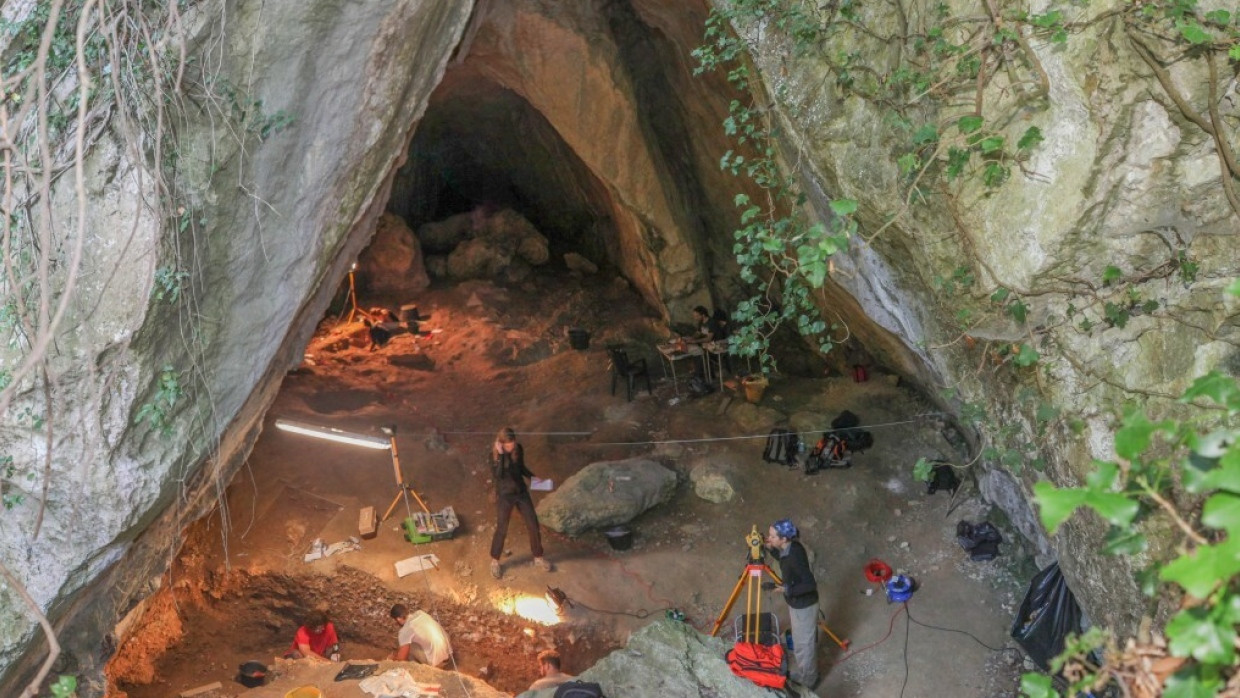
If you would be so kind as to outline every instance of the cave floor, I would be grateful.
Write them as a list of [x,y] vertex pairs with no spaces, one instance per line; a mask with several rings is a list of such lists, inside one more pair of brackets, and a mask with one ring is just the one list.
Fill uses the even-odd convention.
[[[161,698],[219,680],[224,690],[209,695],[250,695],[234,680],[240,662],[262,660],[285,675],[276,684],[292,688],[313,670],[304,662],[279,662],[305,605],[326,605],[340,633],[345,659],[381,658],[394,646],[395,628],[386,611],[397,600],[437,615],[454,641],[458,671],[515,694],[536,678],[535,653],[557,645],[571,674],[582,671],[668,607],[678,608],[697,629],[709,632],[745,565],[745,533],[788,515],[798,523],[818,576],[822,609],[834,634],[850,643],[846,652],[825,635],[819,642],[820,696],[990,697],[1016,695],[1022,659],[1009,641],[1006,634],[1030,570],[1008,552],[993,562],[971,563],[955,541],[956,521],[984,519],[989,511],[968,484],[953,501],[946,492],[929,496],[910,473],[917,458],[951,456],[926,401],[875,370],[864,384],[842,377],[776,378],[760,404],[785,413],[818,413],[824,428],[841,409],[853,410],[875,435],[875,447],[855,457],[852,469],[805,473],[762,461],[763,438],[774,423],[728,390],[677,403],[651,343],[664,329],[622,281],[541,276],[502,286],[481,282],[436,286],[417,296],[426,336],[399,335],[372,351],[361,323],[343,324],[330,315],[307,348],[305,363],[289,374],[266,419],[265,430],[216,512],[193,527],[163,590],[147,602],[147,613],[108,671],[129,698]],[[725,504],[709,503],[683,482],[672,500],[632,521],[636,541],[630,550],[615,552],[599,534],[570,538],[543,528],[551,574],[532,568],[524,528],[516,515],[507,535],[504,579],[492,580],[487,567],[494,522],[483,458],[497,428],[515,426],[533,472],[558,484],[590,462],[646,455],[682,471],[709,459],[730,464],[739,497]],[[330,544],[357,535],[359,508],[373,505],[381,515],[398,493],[389,454],[283,433],[272,426],[278,417],[375,434],[379,425],[395,424],[403,473],[433,510],[452,504],[462,523],[454,538],[413,547],[396,527],[404,505],[360,549],[307,563],[302,558],[316,537]],[[612,396],[605,344],[627,343],[650,363],[655,395]],[[545,626],[511,613],[516,601],[540,599],[549,585],[563,590],[575,604],[562,624]],[[908,607],[890,603],[862,572],[873,557],[918,580]],[[438,569],[397,577],[395,561],[430,552],[438,557]],[[564,333],[568,326],[592,331],[589,350],[572,350]],[[363,696],[354,683],[322,685],[328,696]],[[767,592],[762,603],[788,621],[783,600]],[[399,306],[401,299],[364,298],[364,305]]]

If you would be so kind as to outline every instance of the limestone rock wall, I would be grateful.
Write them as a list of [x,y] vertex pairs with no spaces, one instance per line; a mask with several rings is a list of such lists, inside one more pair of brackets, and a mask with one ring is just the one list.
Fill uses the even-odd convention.
[[[1145,608],[1130,574],[1147,561],[1099,554],[1105,527],[1095,518],[1077,515],[1054,540],[1047,541],[1028,501],[1032,482],[1047,477],[1062,485],[1077,484],[1093,459],[1113,459],[1111,436],[1120,404],[1133,399],[1157,414],[1178,409],[1173,401],[1195,377],[1215,368],[1235,374],[1239,368],[1237,306],[1221,289],[1240,273],[1234,242],[1240,223],[1225,199],[1213,139],[1183,116],[1133,48],[1121,13],[1133,8],[1118,0],[1092,4],[1078,25],[1062,46],[1017,24],[1046,77],[1046,95],[1030,99],[998,131],[1013,144],[1030,124],[1039,127],[1045,139],[1003,185],[989,189],[975,178],[940,186],[927,179],[925,200],[907,206],[909,178],[897,167],[921,122],[900,126],[892,110],[843,87],[846,80],[865,81],[861,66],[843,78],[839,63],[850,50],[864,56],[863,65],[886,75],[900,65],[903,42],[884,38],[923,33],[936,24],[935,3],[865,4],[853,5],[873,35],[855,31],[804,50],[773,21],[737,20],[783,132],[783,160],[800,173],[814,217],[830,220],[829,199],[857,199],[865,239],[839,258],[829,305],[866,336],[870,349],[916,381],[957,415],[984,456],[979,465],[982,488],[1044,552],[1043,561],[1055,555],[1093,620],[1132,632]],[[1014,94],[1035,90],[1040,78],[1030,61],[996,72],[976,101],[968,92],[953,107],[940,103],[914,112],[942,131],[980,105],[987,119],[997,119]],[[1183,61],[1168,70],[1177,90],[1202,111],[1209,93],[1204,62]],[[1003,287],[1027,305],[1028,322],[1019,324],[988,297]],[[1034,367],[1016,367],[1001,348],[1026,342],[1043,356]],[[958,2],[943,5],[952,17],[987,17],[983,3]],[[1225,135],[1236,143],[1236,99],[1224,97],[1219,108],[1232,119]],[[1119,323],[1106,316],[1106,302],[1133,311]],[[1218,95],[1233,94],[1237,81],[1226,73],[1218,80]],[[1198,265],[1191,280],[1176,267],[1181,253]],[[1122,282],[1102,284],[1106,267],[1120,269]],[[1158,303],[1155,309],[1137,309],[1135,298]]]
[[[109,633],[120,615],[159,582],[183,526],[208,508],[248,451],[263,413],[286,370],[297,363],[300,352],[347,266],[370,237],[398,159],[471,15],[472,3],[446,0],[359,3],[314,0],[294,3],[204,2],[186,7],[182,25],[189,56],[187,108],[177,115],[180,194],[193,225],[161,227],[150,205],[159,196],[117,122],[102,135],[87,161],[86,256],[80,274],[82,285],[50,352],[48,388],[30,378],[18,385],[0,440],[18,472],[8,481],[32,483],[22,502],[0,517],[0,556],[57,626],[67,653],[59,666],[86,682],[79,695],[101,695],[96,663],[109,649]],[[6,584],[0,600],[0,694],[15,695],[42,656],[38,630]],[[76,211],[69,177],[53,202],[59,211]],[[44,475],[49,483],[38,539],[33,537]],[[67,233],[54,252],[68,257],[73,241]],[[161,280],[178,282],[175,302]],[[10,345],[2,365],[21,360]],[[43,438],[49,419],[55,427],[50,445]],[[182,392],[176,401],[160,403],[174,388]],[[164,404],[158,415],[142,408]]]

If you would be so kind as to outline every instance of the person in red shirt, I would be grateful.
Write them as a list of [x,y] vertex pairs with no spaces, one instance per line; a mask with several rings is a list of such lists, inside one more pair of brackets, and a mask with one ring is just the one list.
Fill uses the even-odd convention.
[[338,638],[333,624],[329,622],[326,613],[319,611],[312,611],[296,632],[292,646],[284,656],[294,659],[308,658],[316,660],[329,661],[328,655],[337,650]]

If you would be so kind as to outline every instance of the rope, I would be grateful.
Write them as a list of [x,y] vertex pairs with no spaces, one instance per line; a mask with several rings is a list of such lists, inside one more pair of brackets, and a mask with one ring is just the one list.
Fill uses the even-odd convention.
[[[726,442],[764,439],[768,438],[769,433],[722,436],[696,438],[632,441],[589,442],[590,446],[632,446]],[[849,431],[857,429],[872,430],[917,423],[932,417],[945,416],[946,413],[936,411],[918,414],[909,419],[879,423],[860,425],[854,427],[813,429],[791,433],[801,436]],[[592,436],[597,431],[521,431],[518,435],[543,436]],[[494,436],[494,431],[437,431],[442,434],[465,435],[479,435]]]
[[[768,438],[769,434],[762,434],[744,435],[725,437],[707,437],[691,439],[676,439],[643,441],[599,442],[589,444],[599,446],[622,445],[650,445],[722,442],[763,439]],[[945,415],[941,412],[932,412],[916,415],[911,419],[841,428],[815,429],[797,432],[790,432],[802,436],[823,433],[850,431],[855,429],[870,430],[920,422],[927,417]]]
[[[424,581],[426,589],[428,604],[428,610],[429,614],[442,629],[443,625],[439,617],[437,596],[434,592],[430,584],[429,575],[424,568],[420,574]],[[463,680],[461,669],[457,664],[456,657],[456,650],[454,646],[449,656],[449,658],[452,668],[453,675],[461,689],[468,698],[472,698],[473,694]],[[449,644],[452,640],[449,636]]]
[[[518,431],[518,436],[536,435],[545,436],[549,435],[554,436],[587,436],[592,435],[596,432],[590,431],[549,431],[545,432],[529,431]],[[495,429],[490,431],[438,431],[442,434],[473,435],[488,435],[493,436],[497,433]]]

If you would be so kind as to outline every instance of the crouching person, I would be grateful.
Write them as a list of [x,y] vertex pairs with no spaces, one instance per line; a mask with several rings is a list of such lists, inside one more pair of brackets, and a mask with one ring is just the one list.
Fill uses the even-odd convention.
[[404,604],[395,604],[390,611],[390,616],[400,627],[398,634],[398,648],[387,658],[398,661],[413,661],[438,667],[448,661],[453,652],[446,632],[436,620],[421,610],[416,610],[411,614]]

